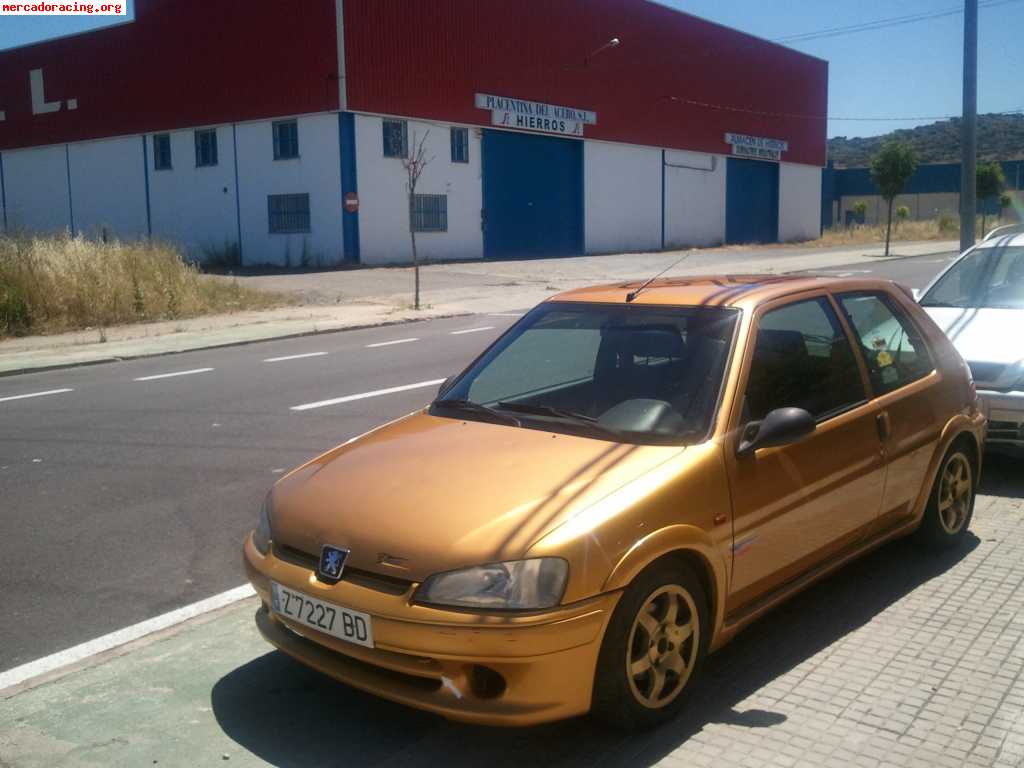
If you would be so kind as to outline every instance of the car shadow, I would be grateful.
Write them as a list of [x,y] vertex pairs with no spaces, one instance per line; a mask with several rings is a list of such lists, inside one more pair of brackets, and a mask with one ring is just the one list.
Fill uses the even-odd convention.
[[655,763],[710,723],[725,723],[752,729],[771,728],[787,720],[782,713],[743,707],[741,703],[766,684],[873,619],[890,605],[969,555],[980,541],[971,533],[960,547],[938,554],[921,551],[912,540],[900,540],[878,550],[814,586],[765,617],[709,659],[687,710],[676,720],[652,732],[631,736],[600,725],[587,718],[523,729],[505,729],[468,726],[386,702],[333,681],[302,666],[280,652],[270,652],[227,674],[215,684],[211,695],[213,712],[224,732],[239,745],[269,763],[282,768],[343,765],[460,766],[520,766],[647,765]]
[[984,458],[981,480],[979,487],[980,494],[1012,498],[1024,498],[1024,449],[1008,447],[988,448]]

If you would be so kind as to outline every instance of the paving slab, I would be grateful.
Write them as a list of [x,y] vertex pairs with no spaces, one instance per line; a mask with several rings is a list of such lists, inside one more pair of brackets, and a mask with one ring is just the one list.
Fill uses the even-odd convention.
[[970,536],[963,547],[938,555],[921,551],[909,539],[890,544],[813,587],[751,627],[711,659],[686,715],[652,733],[630,736],[597,726],[586,718],[529,729],[509,730],[458,725],[359,693],[308,670],[265,645],[251,624],[256,601],[249,599],[159,634],[50,680],[0,692],[0,766],[24,768],[98,766],[467,766],[747,766],[1019,766],[1024,758],[1024,480],[1018,457],[992,456],[988,465]]

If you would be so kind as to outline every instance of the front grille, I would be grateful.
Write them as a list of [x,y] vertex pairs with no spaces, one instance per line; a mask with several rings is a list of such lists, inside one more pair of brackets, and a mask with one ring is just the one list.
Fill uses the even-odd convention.
[[1024,424],[1006,421],[988,421],[987,441],[1019,441],[1024,440]]
[[[388,594],[398,596],[406,594],[414,582],[348,567],[343,570],[341,581],[355,584],[359,586]],[[318,558],[314,555],[283,544],[275,544],[273,553],[280,559],[315,573],[318,565]]]
[[970,362],[968,364],[975,382],[995,382],[1002,374],[1006,366],[1003,364],[992,363]]

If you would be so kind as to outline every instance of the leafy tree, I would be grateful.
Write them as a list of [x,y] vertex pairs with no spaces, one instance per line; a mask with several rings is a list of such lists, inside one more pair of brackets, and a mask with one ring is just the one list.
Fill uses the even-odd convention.
[[889,255],[894,200],[901,193],[918,166],[915,151],[908,143],[894,139],[884,143],[879,151],[871,160],[870,173],[872,179],[887,203],[887,221],[885,247],[885,256]]
[[898,223],[905,222],[909,217],[911,212],[908,206],[903,205],[896,208],[896,211],[895,211]]
[[1000,195],[999,201],[1000,213],[1000,220],[1003,216],[1003,212],[1013,204],[1012,197],[1008,193],[1004,193]]
[[978,201],[982,203],[982,225],[981,236],[985,235],[987,212],[987,202],[1001,194],[1006,186],[1006,179],[1001,167],[997,161],[978,165],[976,171],[976,193]]
[[862,200],[852,204],[852,210],[855,216],[856,222],[860,224],[864,224],[867,207],[867,203]]

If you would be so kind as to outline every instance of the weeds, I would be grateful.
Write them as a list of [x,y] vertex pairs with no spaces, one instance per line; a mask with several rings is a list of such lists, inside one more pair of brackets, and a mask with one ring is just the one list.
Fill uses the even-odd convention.
[[266,308],[290,302],[285,297],[244,287],[238,283],[203,275],[198,267],[185,261],[179,251],[171,245],[144,241],[91,240],[63,235],[46,237],[0,236],[0,336],[53,332],[92,327],[104,328],[115,324],[185,318],[204,314]]

